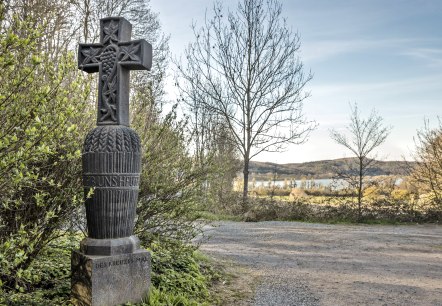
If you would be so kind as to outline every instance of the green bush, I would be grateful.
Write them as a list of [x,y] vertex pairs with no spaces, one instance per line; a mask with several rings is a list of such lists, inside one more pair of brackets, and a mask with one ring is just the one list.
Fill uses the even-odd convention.
[[180,293],[177,294],[173,292],[168,292],[162,291],[152,286],[149,292],[149,296],[145,302],[140,305],[157,306],[199,306],[204,304],[195,301],[197,300],[189,299],[187,296]]
[[214,298],[209,291],[211,285],[221,277],[219,273],[215,271],[210,261],[193,247],[179,242],[180,241],[170,241],[156,242],[152,243],[150,249],[152,257],[151,288],[148,296],[144,302],[136,305],[157,306],[208,306]]
[[175,294],[180,294],[186,297],[201,301],[207,300],[209,296],[208,285],[208,278],[202,274],[200,263],[195,259],[195,250],[192,246],[187,246],[174,243],[175,245],[166,247],[157,242],[151,245],[152,257],[152,285],[160,291],[165,292],[172,292]]
[[72,54],[66,53],[56,58],[40,51],[39,41],[42,25],[33,28],[28,20],[23,21],[20,17],[7,15],[0,5],[0,187],[0,274],[1,286],[7,289],[22,291],[29,287],[29,279],[25,272],[47,243],[59,236],[60,229],[66,226],[66,222],[73,214],[82,200],[80,149],[89,112],[89,106],[85,103],[88,91],[83,81],[76,72],[76,63]]
[[177,120],[175,108],[163,118],[149,118],[149,112],[140,105],[140,101],[135,101],[134,110],[139,110],[134,114],[133,125],[140,136],[143,148],[142,167],[139,198],[137,209],[138,218],[135,227],[135,232],[146,246],[158,239],[172,239],[189,242],[199,233],[198,226],[195,222],[196,216],[194,212],[198,209],[197,189],[204,175],[204,171],[200,168],[194,166],[188,151],[188,139],[185,134],[186,122]]
[[[221,277],[215,270],[209,260],[203,256],[193,247],[184,245],[176,241],[168,241],[163,243],[153,242],[150,249],[152,257],[151,289],[148,297],[145,302],[138,305],[165,306],[177,305],[183,306],[208,305],[212,299],[209,289],[212,283]],[[26,280],[27,286],[19,290],[0,290],[0,305],[9,305],[13,306],[30,305],[70,305],[70,262],[71,250],[77,248],[81,239],[80,235],[66,235],[53,241],[46,246],[27,269],[22,272],[22,278]]]
[[23,305],[70,305],[70,280],[71,270],[70,265],[71,249],[78,247],[80,237],[66,235],[55,240],[46,245],[28,268],[22,271],[21,275],[22,279],[26,281],[26,286],[20,287],[19,290],[10,290],[0,289],[0,305],[22,306]]
[[[81,182],[81,147],[85,134],[94,122],[94,110],[89,95],[88,82],[78,70],[72,52],[45,52],[52,37],[45,37],[45,19],[34,12],[28,15],[36,18],[30,21],[7,10],[0,3],[0,113],[0,238],[0,286],[2,303],[21,305],[59,305],[66,303],[69,292],[68,273],[70,261],[69,256],[53,257],[53,253],[61,250],[52,241],[60,242],[59,237],[67,237],[83,202],[83,190]],[[132,97],[133,125],[140,135],[143,147],[143,168],[137,212],[138,216],[135,230],[145,245],[153,245],[154,254],[153,279],[155,286],[162,297],[179,287],[185,299],[203,301],[208,295],[207,280],[200,272],[201,267],[193,258],[193,253],[182,247],[183,254],[174,252],[175,248],[168,244],[160,248],[154,245],[157,239],[175,239],[182,242],[189,241],[198,233],[195,222],[198,203],[196,190],[206,172],[194,165],[188,150],[188,138],[185,133],[187,123],[177,120],[175,110],[165,117],[161,117],[151,91],[144,91]],[[162,257],[168,258],[169,263],[163,262]]]

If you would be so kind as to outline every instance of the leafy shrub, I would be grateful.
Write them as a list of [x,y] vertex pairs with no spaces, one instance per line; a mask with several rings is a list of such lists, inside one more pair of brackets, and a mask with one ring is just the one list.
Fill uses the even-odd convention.
[[187,296],[180,293],[168,292],[162,291],[152,286],[149,291],[149,295],[146,301],[140,305],[155,306],[202,306],[203,304],[196,301],[197,300],[189,299]]
[[383,186],[371,185],[373,186],[369,186],[363,190],[363,197],[366,199],[373,200],[380,199],[384,199],[390,196],[392,190]]
[[153,266],[152,277],[152,284],[148,299],[141,305],[158,306],[168,306],[172,305],[183,306],[200,306],[211,305],[211,301],[215,298],[209,293],[209,289],[214,282],[219,281],[221,274],[215,270],[210,260],[189,246],[177,245],[171,249],[166,249],[158,244],[154,244],[152,251],[152,262]]
[[[163,243],[155,242],[151,245],[152,264],[151,287],[149,297],[141,305],[164,306],[175,305],[189,306],[198,305],[207,305],[211,298],[209,290],[211,284],[221,276],[215,271],[210,262],[197,252],[194,247],[184,245],[176,241],[168,241]],[[9,305],[13,306],[30,305],[70,305],[70,264],[71,250],[78,247],[81,236],[66,235],[49,243],[27,269],[23,271],[21,277],[25,280],[27,285],[19,290],[10,290],[0,289],[0,305]]]
[[442,120],[439,119],[438,126],[431,128],[427,120],[423,129],[418,132],[416,143],[416,151],[414,156],[416,163],[411,172],[411,175],[413,182],[423,194],[430,193],[432,197],[431,202],[435,205],[435,210],[439,211],[442,210],[442,130]]
[[147,120],[148,115],[145,110],[140,109],[134,117],[134,127],[140,135],[143,148],[142,167],[139,198],[137,209],[138,218],[135,227],[135,232],[146,246],[156,239],[174,239],[189,243],[199,232],[198,224],[194,222],[196,218],[195,212],[199,205],[197,189],[204,175],[203,169],[194,166],[187,150],[188,138],[184,133],[186,122],[177,120],[175,108],[163,119],[158,118]]
[[59,231],[74,213],[82,199],[80,150],[90,106],[85,103],[88,90],[77,73],[76,64],[72,54],[67,53],[55,59],[48,54],[39,52],[41,46],[37,45],[41,34],[41,24],[34,29],[29,21],[5,14],[0,3],[0,190],[0,252],[2,259],[0,263],[0,279],[3,287],[15,290],[25,290],[29,282],[26,272],[34,259],[48,242],[60,235]]
[[208,280],[201,272],[201,267],[195,258],[194,253],[195,251],[193,247],[174,243],[166,247],[162,244],[156,242],[151,244],[152,258],[152,285],[159,290],[163,292],[171,292],[195,299],[201,301],[208,299],[209,293],[207,286]]
[[71,250],[78,245],[80,238],[77,236],[63,236],[46,245],[28,268],[22,271],[20,276],[26,285],[18,288],[20,290],[10,290],[0,289],[0,305],[9,305],[13,306],[30,305],[70,305],[70,279],[71,271],[70,264]]
[[286,188],[274,187],[263,187],[261,186],[257,188],[254,188],[251,192],[257,195],[258,196],[286,196],[290,195],[291,190]]
[[[295,198],[291,201],[279,201],[274,199],[264,198],[250,198],[250,209],[244,214],[243,219],[250,222],[278,220],[286,220],[316,222],[377,222],[387,222],[391,223],[400,222],[439,222],[441,219],[442,211],[435,208],[432,201],[425,201],[427,204],[416,202],[411,199],[397,199],[390,197],[383,196],[379,197],[367,198],[364,207],[362,217],[358,219],[358,210],[356,204],[349,198],[339,198],[336,203],[336,198],[324,197],[311,197]],[[405,192],[400,194],[405,197]]]

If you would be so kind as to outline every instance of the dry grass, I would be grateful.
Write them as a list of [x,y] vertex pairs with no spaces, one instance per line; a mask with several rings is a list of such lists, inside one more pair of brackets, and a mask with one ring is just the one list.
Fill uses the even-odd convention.
[[216,266],[221,272],[222,276],[213,286],[211,290],[217,298],[214,305],[221,306],[248,306],[252,303],[256,285],[258,283],[259,277],[253,270],[247,267],[231,261],[216,259]]

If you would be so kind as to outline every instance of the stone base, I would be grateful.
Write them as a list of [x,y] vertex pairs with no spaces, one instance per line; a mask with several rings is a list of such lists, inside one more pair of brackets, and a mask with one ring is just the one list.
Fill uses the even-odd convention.
[[72,301],[74,305],[89,306],[109,306],[118,305],[129,302],[135,303],[140,301],[147,296],[150,284],[151,259],[150,254],[147,250],[140,249],[131,254],[124,254],[108,256],[96,256],[86,255],[76,251],[72,251],[71,263],[72,275],[71,286]]
[[134,236],[120,238],[108,239],[95,239],[87,237],[81,241],[80,246],[80,252],[87,255],[109,256],[123,254],[132,253],[140,248],[140,242],[138,237]]

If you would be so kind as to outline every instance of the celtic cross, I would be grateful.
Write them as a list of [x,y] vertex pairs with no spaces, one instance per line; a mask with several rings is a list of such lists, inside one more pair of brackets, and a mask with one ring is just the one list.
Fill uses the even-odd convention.
[[100,43],[89,44],[87,43],[79,45],[78,58],[78,64],[80,69],[88,73],[99,72],[98,104],[97,125],[122,125],[129,126],[129,78],[130,70],[150,70],[152,63],[152,46],[144,40],[138,40],[130,41],[132,26],[127,20],[121,17],[108,17],[100,20]]

